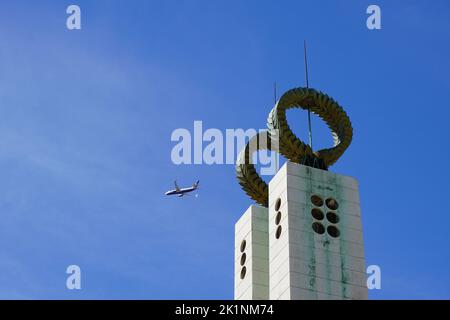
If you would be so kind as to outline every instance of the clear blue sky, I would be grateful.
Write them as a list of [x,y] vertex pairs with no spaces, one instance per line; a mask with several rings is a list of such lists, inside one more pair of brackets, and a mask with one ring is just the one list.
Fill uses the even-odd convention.
[[[309,42],[310,85],[336,98],[346,109],[354,125],[354,142],[331,171],[356,177],[360,185],[367,264],[378,264],[382,269],[382,291],[370,291],[370,298],[450,298],[450,218],[448,202],[450,152],[448,142],[450,87],[450,4],[446,1],[141,1],[90,1],[74,1],[82,8],[82,31],[68,31],[65,26],[67,1],[2,1],[0,10],[0,298],[150,298],[232,299],[233,295],[234,223],[251,203],[237,185],[233,165],[174,166],[170,160],[171,134],[175,128],[192,128],[194,120],[202,120],[205,128],[264,128],[267,115],[272,107],[272,82],[278,80],[280,93],[304,83],[302,49],[303,38]],[[202,187],[198,198],[168,198],[163,195],[175,179],[185,186],[200,178]],[[382,30],[370,32],[366,27],[366,7],[374,2],[382,8]],[[82,268],[82,291],[66,290],[66,267],[75,263]],[[288,115],[299,135],[305,137],[305,113],[296,110]],[[332,142],[320,120],[313,119],[317,144],[325,146]]]

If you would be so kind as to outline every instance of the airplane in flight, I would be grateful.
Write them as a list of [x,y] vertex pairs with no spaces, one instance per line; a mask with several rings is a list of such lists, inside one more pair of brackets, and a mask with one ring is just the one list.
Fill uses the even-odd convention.
[[178,195],[178,197],[182,197],[189,194],[189,193],[198,189],[199,185],[199,180],[197,180],[197,182],[193,184],[193,186],[192,187],[184,188],[179,188],[176,181],[174,182],[175,186],[175,189],[166,192],[165,195]]

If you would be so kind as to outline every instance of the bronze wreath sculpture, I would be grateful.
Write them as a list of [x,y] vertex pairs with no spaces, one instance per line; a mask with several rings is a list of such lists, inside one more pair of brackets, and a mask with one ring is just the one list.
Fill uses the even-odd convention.
[[[283,94],[269,114],[267,125],[268,131],[261,132],[249,140],[246,146],[239,154],[236,165],[237,178],[242,188],[251,198],[264,207],[268,207],[268,185],[258,174],[255,167],[251,162],[252,152],[265,149],[279,152],[292,162],[326,170],[340,158],[352,141],[353,131],[349,117],[340,105],[328,95],[314,89],[301,87],[290,90]],[[290,128],[286,119],[286,110],[292,108],[299,108],[311,111],[325,121],[330,129],[334,140],[334,146],[330,148],[319,150],[315,152],[306,144],[297,137]]]

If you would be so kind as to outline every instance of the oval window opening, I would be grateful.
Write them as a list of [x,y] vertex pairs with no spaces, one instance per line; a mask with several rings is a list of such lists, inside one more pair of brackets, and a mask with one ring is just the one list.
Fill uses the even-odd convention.
[[314,219],[318,220],[322,220],[324,219],[324,215],[322,211],[323,210],[321,210],[317,208],[313,208],[311,211],[311,215],[312,215]]
[[241,243],[240,247],[240,251],[243,252],[244,252],[244,251],[246,247],[246,240],[243,240]]
[[244,279],[246,274],[246,267],[245,266],[241,269],[240,278],[243,279]]
[[326,216],[328,221],[334,224],[338,223],[339,221],[339,216],[334,212],[328,212]]
[[311,201],[315,206],[319,207],[323,206],[323,200],[320,196],[316,195],[312,195],[314,196],[311,196]]
[[281,198],[279,198],[276,200],[275,207],[275,211],[278,211],[280,209],[281,205]]
[[275,235],[276,239],[279,239],[281,235],[282,229],[281,225],[280,227],[279,225],[276,231],[276,234]]
[[243,253],[241,257],[240,262],[241,266],[243,266],[245,264],[246,260],[246,253]]
[[327,231],[330,236],[334,238],[335,238],[339,237],[340,233],[340,232],[337,227],[333,226],[328,226]]
[[318,222],[314,222],[312,225],[313,230],[317,233],[320,234],[324,234],[325,230],[325,228],[322,224]]
[[281,218],[281,212],[278,212],[275,219],[275,224],[278,225],[280,224]]
[[326,200],[326,204],[329,209],[333,210],[337,210],[339,206],[338,202],[334,199],[333,198],[329,198]]

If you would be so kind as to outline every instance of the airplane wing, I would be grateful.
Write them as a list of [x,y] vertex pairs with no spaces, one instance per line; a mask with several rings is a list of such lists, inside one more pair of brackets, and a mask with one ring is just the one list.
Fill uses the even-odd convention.
[[175,179],[174,183],[176,191],[180,191],[180,189],[177,184],[176,180]]

